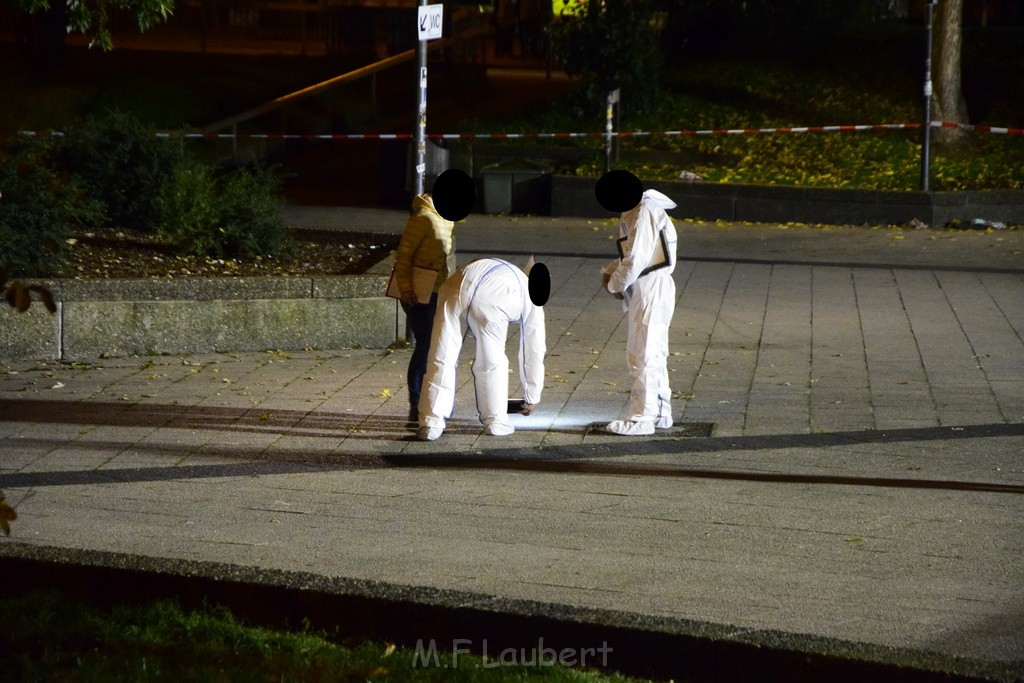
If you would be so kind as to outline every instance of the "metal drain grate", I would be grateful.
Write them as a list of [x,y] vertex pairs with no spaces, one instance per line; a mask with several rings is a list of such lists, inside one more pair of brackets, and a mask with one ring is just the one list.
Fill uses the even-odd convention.
[[[713,436],[716,424],[712,422],[676,422],[671,429],[657,429],[653,435],[647,435],[647,438],[669,437],[676,438],[686,437],[691,438],[707,438]],[[593,422],[587,428],[587,434],[603,434],[607,422]]]
[[708,438],[714,435],[715,423],[711,422],[688,422],[686,423],[676,423],[672,428],[665,430],[656,430],[655,436],[690,437]]

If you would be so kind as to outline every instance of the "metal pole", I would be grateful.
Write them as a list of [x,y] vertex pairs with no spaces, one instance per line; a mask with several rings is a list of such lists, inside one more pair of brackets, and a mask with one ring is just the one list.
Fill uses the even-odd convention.
[[[616,133],[619,133],[621,129],[621,98],[617,97],[616,99],[615,118],[615,129]],[[617,165],[620,158],[619,152],[620,152],[621,139],[620,135],[616,135],[614,144],[615,152],[615,161]]]
[[924,193],[929,191],[930,175],[931,117],[931,104],[932,90],[931,69],[933,34],[933,9],[938,0],[929,0],[926,4],[926,52],[924,90],[924,123],[921,166],[921,189]]
[[[419,80],[417,118],[415,134],[416,150],[416,175],[415,192],[417,196],[424,193],[424,182],[426,147],[426,119],[427,97],[427,39],[419,39],[417,47],[417,60]],[[428,0],[420,0],[420,7],[426,7]]]
[[620,90],[616,89],[608,93],[606,109],[605,140],[605,151],[606,165],[605,172],[611,171],[611,165],[614,112],[614,108],[619,99]]

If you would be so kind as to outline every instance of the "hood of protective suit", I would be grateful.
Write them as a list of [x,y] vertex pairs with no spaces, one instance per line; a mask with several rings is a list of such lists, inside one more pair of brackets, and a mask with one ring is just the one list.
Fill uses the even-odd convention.
[[653,189],[649,189],[644,192],[641,200],[641,204],[652,204],[666,211],[675,208],[678,204],[662,193]]

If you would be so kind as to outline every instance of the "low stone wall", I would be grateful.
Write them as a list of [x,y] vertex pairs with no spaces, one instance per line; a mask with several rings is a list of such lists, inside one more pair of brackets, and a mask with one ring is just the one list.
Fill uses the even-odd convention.
[[[679,218],[780,223],[790,222],[863,225],[902,225],[916,219],[930,226],[941,227],[955,220],[968,223],[976,219],[1019,225],[1024,223],[1024,191],[896,192],[865,190],[742,185],[667,181],[645,183],[645,187],[664,192],[680,206],[671,213]],[[609,214],[597,203],[594,193],[594,179],[554,175],[551,187],[551,216],[605,217]]]
[[0,360],[43,359],[77,360],[100,357],[172,353],[197,353],[351,347],[385,348],[399,338],[400,309],[395,300],[384,296],[391,265],[381,263],[366,275],[325,277],[211,278],[160,280],[68,280],[34,281],[51,289],[57,302],[57,313],[51,314],[38,302],[21,315],[6,306],[0,307]]

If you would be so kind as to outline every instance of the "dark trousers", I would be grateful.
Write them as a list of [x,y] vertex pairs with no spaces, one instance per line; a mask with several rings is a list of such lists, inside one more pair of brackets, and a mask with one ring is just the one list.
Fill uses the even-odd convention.
[[414,348],[408,367],[407,378],[411,411],[415,411],[417,408],[428,360],[432,329],[437,303],[437,292],[432,295],[429,304],[418,304],[410,305],[402,304],[413,336]]

